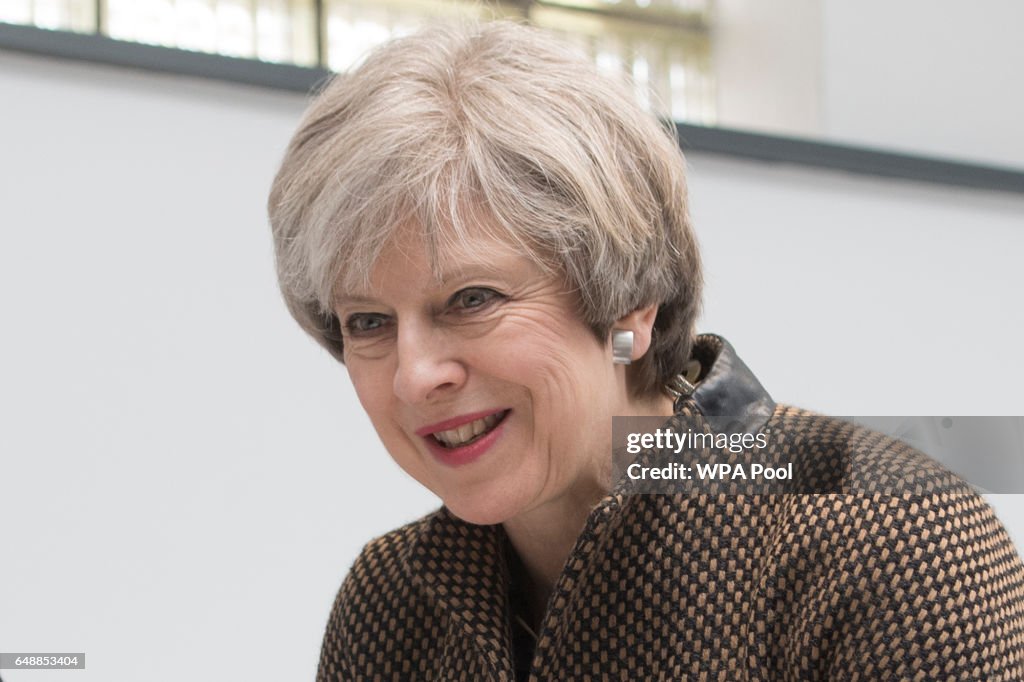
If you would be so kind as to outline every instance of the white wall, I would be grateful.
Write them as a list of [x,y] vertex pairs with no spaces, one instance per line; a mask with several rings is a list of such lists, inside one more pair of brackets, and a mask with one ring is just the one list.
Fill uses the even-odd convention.
[[[0,284],[3,336],[0,358],[0,538],[0,650],[87,652],[84,673],[3,672],[5,682],[44,680],[312,679],[325,618],[341,578],[365,540],[431,510],[438,502],[390,463],[364,418],[342,369],[297,329],[278,298],[263,204],[272,174],[305,102],[300,96],[0,52],[0,187],[3,194]],[[1024,324],[1015,296],[1024,286],[1015,258],[1024,246],[1024,198],[694,156],[691,174],[693,206],[709,274],[704,329],[725,334],[777,398],[829,413],[1024,414],[1020,381]],[[1000,506],[1018,538],[1024,538],[1024,511]]]
[[715,0],[713,22],[713,67],[717,82],[718,125],[956,159],[1024,169],[1024,137],[1020,133],[1020,121],[1024,120],[1024,88],[1019,86],[1024,59],[1024,40],[1019,39],[1024,20],[1024,4],[1017,0],[985,0],[970,4],[957,0]]
[[[2,651],[86,651],[86,673],[52,673],[52,679],[80,678],[109,681],[313,679],[323,625],[339,582],[364,541],[433,508],[433,499],[392,465],[363,417],[343,370],[297,329],[277,294],[264,202],[272,174],[304,104],[300,96],[0,53],[0,187],[3,194],[0,290],[2,316],[0,468],[0,642]],[[5,682],[46,679],[49,673],[1,672]]]
[[1024,169],[1024,137],[1019,133],[1024,116],[1024,89],[1020,85],[1024,56],[1024,42],[1020,36],[1024,20],[1024,4],[1016,0],[984,0],[972,3],[955,0],[823,0],[823,133],[830,138],[862,144],[968,159]]

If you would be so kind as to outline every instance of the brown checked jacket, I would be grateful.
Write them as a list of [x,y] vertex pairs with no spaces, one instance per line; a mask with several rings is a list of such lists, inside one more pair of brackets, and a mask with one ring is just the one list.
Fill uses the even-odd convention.
[[746,426],[771,431],[777,453],[798,463],[804,493],[750,494],[735,491],[638,494],[622,481],[592,510],[554,588],[535,643],[520,632],[512,613],[518,564],[502,527],[472,525],[442,509],[368,543],[344,580],[326,627],[317,680],[699,680],[746,681],[935,680],[1024,681],[1024,567],[1007,533],[984,500],[966,484],[911,447],[847,422],[774,403],[723,338],[702,334],[693,352],[704,368],[695,391],[676,401],[677,417],[746,416]]

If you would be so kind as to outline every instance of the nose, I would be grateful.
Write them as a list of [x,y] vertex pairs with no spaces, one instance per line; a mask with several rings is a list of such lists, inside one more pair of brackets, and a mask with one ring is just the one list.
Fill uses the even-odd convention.
[[394,378],[394,392],[399,399],[408,404],[416,404],[438,399],[456,391],[465,383],[467,374],[466,367],[455,355],[454,347],[446,338],[442,331],[428,324],[411,324],[399,325],[397,340],[397,351],[398,361]]

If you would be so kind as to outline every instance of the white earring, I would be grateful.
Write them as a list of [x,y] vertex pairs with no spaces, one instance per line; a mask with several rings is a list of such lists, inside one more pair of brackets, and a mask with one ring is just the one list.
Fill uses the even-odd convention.
[[613,363],[627,365],[631,364],[634,343],[633,338],[633,332],[629,330],[613,329],[612,334],[612,345]]

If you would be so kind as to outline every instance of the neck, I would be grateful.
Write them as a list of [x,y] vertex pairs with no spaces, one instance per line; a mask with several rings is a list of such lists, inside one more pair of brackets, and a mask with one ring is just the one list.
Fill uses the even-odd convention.
[[[610,451],[594,458],[594,470],[559,497],[504,522],[503,526],[525,569],[525,588],[529,600],[531,627],[538,631],[549,598],[577,539],[593,509],[612,490]],[[660,397],[642,405],[632,404],[629,413],[666,416],[673,414],[672,399]]]
[[538,631],[549,597],[569,555],[592,509],[607,493],[609,488],[603,485],[592,485],[585,491],[575,490],[538,508],[531,510],[505,522],[503,526],[525,570],[524,586],[530,607],[529,618],[531,627]]

